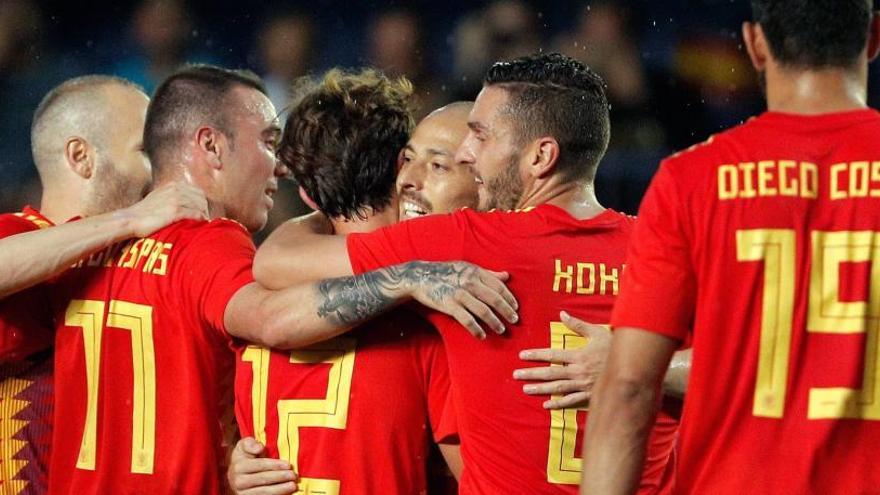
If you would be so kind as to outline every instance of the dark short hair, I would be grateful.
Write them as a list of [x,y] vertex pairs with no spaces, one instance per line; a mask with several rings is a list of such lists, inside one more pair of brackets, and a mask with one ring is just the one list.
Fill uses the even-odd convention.
[[599,162],[607,149],[610,136],[609,106],[605,92],[605,83],[599,75],[579,61],[558,53],[540,53],[508,61],[495,63],[489,70],[484,81],[485,86],[499,86],[509,93],[509,99],[503,111],[509,116],[521,145],[540,136],[551,136],[557,140],[560,150],[557,168],[568,178],[584,178],[592,180]]
[[784,66],[804,69],[829,67],[848,68],[853,66],[866,46],[872,11],[872,0],[752,0],[753,20],[761,25],[773,56]]
[[189,65],[181,68],[162,82],[153,96],[147,112],[144,133],[144,150],[155,168],[161,170],[167,160],[173,160],[177,157],[168,156],[169,152],[179,150],[189,132],[198,126],[209,125],[223,132],[230,140],[234,142],[234,131],[230,123],[229,106],[227,98],[233,89],[240,87],[251,88],[265,95],[267,92],[259,77],[251,71],[243,70],[232,70],[210,65]]
[[370,69],[355,73],[336,69],[329,71],[318,84],[306,78],[299,79],[293,93],[299,97],[293,106],[287,119],[278,152],[279,160],[290,169],[297,182],[324,213],[331,217],[364,218],[369,209],[380,211],[389,206],[395,184],[398,154],[405,145],[414,126],[412,111],[412,85],[404,78],[393,81],[378,71]]

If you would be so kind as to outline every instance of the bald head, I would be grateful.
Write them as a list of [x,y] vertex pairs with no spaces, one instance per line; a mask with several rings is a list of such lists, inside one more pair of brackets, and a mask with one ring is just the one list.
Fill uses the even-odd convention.
[[98,148],[105,146],[107,138],[114,132],[115,118],[118,114],[119,96],[125,95],[146,100],[146,96],[139,86],[127,80],[111,76],[91,75],[68,80],[50,91],[43,99],[34,113],[31,130],[31,138],[33,159],[44,185],[58,177],[57,167],[63,164],[64,148],[69,140],[73,137],[79,138]]
[[433,111],[422,120],[426,120],[437,117],[441,117],[445,119],[455,120],[464,119],[464,124],[466,125],[467,118],[474,104],[474,101],[456,101]]
[[89,216],[129,206],[142,198],[152,179],[151,167],[142,150],[144,123],[149,99],[137,85],[119,78],[104,76],[86,76],[67,81],[48,93],[36,110],[31,128],[33,157],[43,185],[43,208],[53,204],[70,203],[77,205],[76,215]]

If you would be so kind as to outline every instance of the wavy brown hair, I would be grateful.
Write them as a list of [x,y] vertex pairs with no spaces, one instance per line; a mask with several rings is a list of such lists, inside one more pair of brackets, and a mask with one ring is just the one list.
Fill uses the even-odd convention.
[[333,68],[318,83],[304,77],[295,84],[294,93],[298,98],[290,110],[278,151],[278,157],[292,172],[295,179],[322,211],[330,217],[363,218],[371,211],[380,211],[389,206],[393,194],[399,152],[406,143],[415,124],[412,112],[412,84],[404,78],[392,80],[373,68],[351,73]]

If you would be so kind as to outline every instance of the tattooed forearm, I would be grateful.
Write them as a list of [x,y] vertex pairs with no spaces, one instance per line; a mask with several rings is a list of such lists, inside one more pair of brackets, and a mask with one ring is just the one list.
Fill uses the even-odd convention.
[[435,263],[415,261],[382,269],[356,276],[343,277],[321,281],[317,286],[320,304],[317,313],[319,317],[327,319],[336,325],[355,325],[374,317],[406,299],[417,288],[421,288],[435,302],[451,295],[465,284],[469,275],[473,274],[477,267],[464,263]]

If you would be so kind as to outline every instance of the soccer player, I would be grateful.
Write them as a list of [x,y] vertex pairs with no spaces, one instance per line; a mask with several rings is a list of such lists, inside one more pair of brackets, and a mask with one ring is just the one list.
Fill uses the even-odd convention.
[[[0,402],[5,403],[0,418],[0,473],[5,493],[45,493],[52,422],[52,357],[53,331],[45,288],[36,285],[50,279],[83,257],[120,240],[147,234],[180,218],[200,218],[206,213],[203,194],[191,186],[174,184],[156,191],[138,204],[151,178],[150,168],[140,150],[148,98],[139,87],[123,79],[104,76],[84,76],[66,81],[48,93],[36,110],[32,125],[33,157],[44,189],[40,210],[27,206],[21,212],[0,215]],[[55,227],[56,223],[83,216],[89,218]]]
[[[396,198],[391,198],[391,189],[383,192],[392,206],[391,213],[395,203],[399,210],[387,223],[429,214],[450,213],[464,207],[477,207],[477,186],[471,168],[454,162],[454,154],[467,133],[467,117],[473,102],[457,102],[436,110],[423,119],[413,131],[411,136],[397,157]],[[229,471],[231,486],[240,493],[259,487],[279,493],[291,493],[290,484],[272,482],[294,477],[289,463],[277,464],[262,458],[271,454],[277,456],[277,448],[269,452],[251,438],[244,438],[238,443],[232,456]],[[292,167],[294,174],[303,177],[296,179],[302,184],[312,184],[306,189],[318,189],[314,182],[326,179],[326,173],[314,173],[325,171],[326,165],[309,168],[300,164]],[[264,280],[274,287],[283,288],[286,280],[283,274],[263,273]],[[446,459],[457,473],[460,467],[453,466],[459,458],[448,443],[443,448]],[[405,470],[399,465],[389,480],[404,476],[420,475],[420,468]],[[352,189],[352,185],[340,182],[337,187],[347,195],[358,199],[359,192]],[[322,143],[313,143],[312,156],[316,155],[318,150],[335,143],[330,139]],[[341,233],[348,229],[345,223],[334,222],[334,232]],[[284,140],[288,149],[298,140],[291,133]],[[301,115],[290,118],[285,130],[298,121],[302,128]],[[319,206],[307,196],[318,197],[319,193],[315,191],[305,197],[317,210]],[[379,184],[377,178],[360,186],[373,190],[374,183]],[[318,95],[327,101],[329,90],[325,87]],[[418,338],[418,342],[432,342],[437,337]],[[363,477],[365,472],[346,473],[354,477]],[[431,485],[428,493],[436,493],[436,487]],[[384,171],[388,165],[373,165]],[[374,215],[371,222],[376,223],[381,219]],[[371,147],[377,147],[377,140],[371,140]],[[326,161],[325,152],[321,154],[322,162]],[[324,119],[333,118],[334,114],[327,114]],[[387,173],[380,173],[387,183]],[[370,113],[361,113],[362,117],[367,118]],[[241,428],[245,433],[253,428]],[[300,104],[299,109],[311,107]],[[273,407],[268,407],[267,412],[272,413]],[[303,455],[310,456],[309,451],[305,450]],[[374,88],[379,90],[385,83]],[[340,197],[339,193],[330,196]]]
[[165,493],[219,493],[223,490],[224,434],[234,359],[230,349],[234,337],[284,349],[313,343],[316,335],[344,331],[410,298],[472,320],[465,298],[472,307],[484,300],[499,311],[510,314],[509,304],[493,306],[494,299],[512,300],[500,279],[505,277],[464,263],[408,263],[357,277],[344,277],[272,292],[254,283],[251,271],[254,247],[248,233],[264,227],[278,178],[287,171],[275,161],[275,148],[280,132],[273,107],[258,79],[249,73],[210,66],[192,66],[176,72],[159,86],[147,111],[143,145],[154,168],[157,186],[184,179],[205,191],[212,221],[179,221],[150,236],[114,246],[94,254],[63,275],[51,291],[57,327],[55,418],[68,426],[53,435],[50,487],[52,493],[104,493],[113,490]]
[[[402,495],[425,492],[429,434],[441,444],[457,437],[449,397],[448,368],[442,341],[426,321],[408,309],[399,309],[338,339],[290,352],[249,345],[239,347],[236,375],[236,411],[242,435],[253,436],[268,447],[269,455],[290,461],[298,476],[299,489],[307,493],[385,493]],[[287,120],[277,155],[291,170],[305,197],[331,219],[335,234],[371,231],[398,220],[394,188],[399,154],[413,127],[411,109],[412,87],[407,80],[392,81],[372,69],[350,74],[332,69],[319,84],[301,84],[296,93],[300,95]],[[244,484],[233,487],[240,490],[251,487]]]
[[872,14],[870,0],[752,0],[754,21],[743,24],[744,45],[765,86],[769,111],[664,161],[644,200],[632,244],[622,292],[611,319],[615,329],[608,367],[599,385],[586,438],[586,467],[583,493],[620,494],[633,492],[644,456],[645,431],[653,415],[661,375],[673,350],[690,335],[693,340],[693,367],[684,409],[676,492],[692,494],[875,494],[880,484],[876,452],[880,436],[880,388],[878,384],[878,340],[880,308],[880,114],[866,106],[868,61],[876,56],[880,45],[880,20]]
[[[558,54],[541,54],[493,65],[468,119],[469,131],[455,158],[475,168],[481,209],[498,208],[485,214],[466,209],[449,215],[434,215],[401,223],[373,233],[348,235],[347,239],[309,234],[309,223],[287,223],[267,241],[265,256],[257,260],[257,275],[281,269],[287,277],[304,279],[355,273],[408,260],[444,260],[460,258],[510,272],[509,286],[518,294],[522,319],[505,334],[475,346],[453,321],[432,314],[432,321],[440,331],[447,348],[464,464],[460,493],[575,493],[580,479],[580,459],[576,449],[584,414],[576,409],[548,412],[541,407],[541,399],[524,395],[512,377],[520,349],[532,347],[572,347],[584,342],[557,320],[561,308],[600,322],[608,320],[623,268],[625,251],[633,219],[599,206],[593,191],[593,178],[609,138],[608,108],[601,78],[580,63]],[[651,459],[643,480],[644,493],[656,493],[666,471],[677,424],[666,417],[659,422]]]

